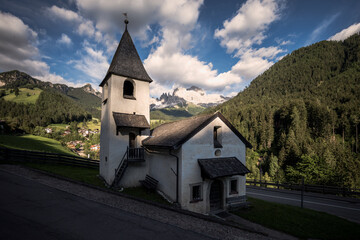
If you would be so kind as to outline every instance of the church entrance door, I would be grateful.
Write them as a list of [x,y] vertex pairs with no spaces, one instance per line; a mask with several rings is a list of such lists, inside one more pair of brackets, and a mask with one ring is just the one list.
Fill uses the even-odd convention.
[[216,180],[211,184],[210,195],[210,211],[214,211],[217,210],[222,209],[223,193],[223,184],[220,180]]
[[129,148],[136,148],[136,143],[135,138],[136,140],[136,136],[135,134],[131,132],[130,134],[129,132]]

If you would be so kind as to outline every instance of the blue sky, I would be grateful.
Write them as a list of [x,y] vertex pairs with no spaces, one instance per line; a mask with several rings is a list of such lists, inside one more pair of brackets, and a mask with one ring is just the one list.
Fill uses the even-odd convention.
[[342,40],[360,30],[360,1],[283,0],[279,1],[267,0],[230,1],[204,0],[154,0],[150,1],[130,0],[125,1],[89,0],[48,1],[38,0],[0,0],[0,72],[16,69],[26,72],[42,80],[79,86],[90,83],[96,88],[105,75],[124,28],[124,11],[128,14],[129,23],[128,28],[147,71],[154,81],[151,85],[151,95],[156,97],[177,87],[189,87],[193,85],[200,87],[208,92],[230,96],[240,91],[256,77],[284,56],[299,48],[324,40]]

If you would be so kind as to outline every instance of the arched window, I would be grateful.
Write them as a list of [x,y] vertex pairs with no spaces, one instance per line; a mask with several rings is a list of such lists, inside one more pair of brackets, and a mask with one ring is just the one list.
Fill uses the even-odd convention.
[[135,99],[134,94],[134,85],[133,81],[132,81],[128,79],[126,80],[125,80],[123,88],[123,97],[126,98],[131,99]]

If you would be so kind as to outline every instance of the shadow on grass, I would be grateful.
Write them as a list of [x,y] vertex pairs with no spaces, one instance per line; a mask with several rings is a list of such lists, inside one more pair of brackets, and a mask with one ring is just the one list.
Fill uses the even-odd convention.
[[74,156],[78,156],[69,150],[64,147],[57,141],[53,139],[31,135],[13,136],[15,135],[0,135],[0,146],[21,150],[38,151],[53,153],[65,154]]
[[[104,181],[99,178],[99,170],[73,166],[59,165],[51,164],[29,163],[22,163],[22,165],[59,175],[68,178],[81,182],[89,184],[107,189],[110,189],[105,185]],[[127,188],[122,191],[122,193],[128,195],[165,205],[172,205],[167,201],[161,196],[155,192],[151,191],[147,191],[144,187],[135,187],[133,188]]]

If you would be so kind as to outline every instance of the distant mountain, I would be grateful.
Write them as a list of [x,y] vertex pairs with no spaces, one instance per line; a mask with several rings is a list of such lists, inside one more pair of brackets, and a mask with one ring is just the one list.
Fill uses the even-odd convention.
[[193,86],[189,88],[176,88],[172,94],[168,93],[163,93],[160,97],[156,99],[152,98],[150,102],[151,109],[158,109],[171,107],[178,106],[185,106],[190,103],[194,105],[207,108],[205,107],[215,106],[224,102],[230,99],[230,98],[222,96],[218,94],[207,94],[203,89]]
[[360,186],[360,149],[358,135],[360,120],[360,37],[358,33],[343,41],[323,41],[297,50],[286,56],[262,74],[253,80],[249,86],[232,99],[207,111],[221,111],[252,144],[257,153],[250,154],[247,161],[254,177],[259,177],[259,168],[274,180],[300,181],[301,177],[305,177],[305,181],[309,183],[326,184],[344,186]]
[[82,87],[78,88],[70,87],[64,84],[54,84],[50,82],[46,82],[36,79],[25,73],[17,70],[12,71],[0,73],[0,88],[7,88],[9,89],[18,87],[29,88],[39,88],[43,90],[54,90],[74,100],[80,104],[83,108],[92,114],[95,118],[100,118],[101,98],[101,93],[92,88],[91,84],[87,84]]

